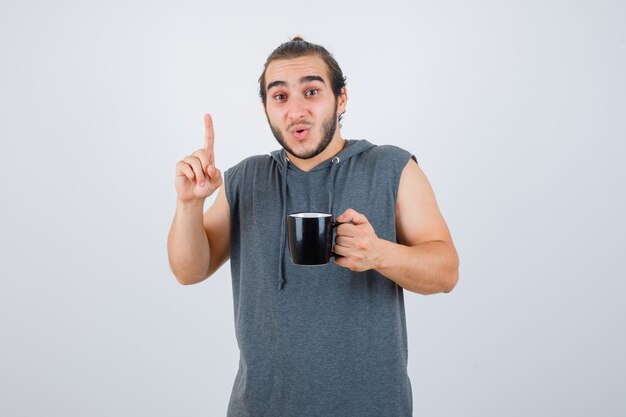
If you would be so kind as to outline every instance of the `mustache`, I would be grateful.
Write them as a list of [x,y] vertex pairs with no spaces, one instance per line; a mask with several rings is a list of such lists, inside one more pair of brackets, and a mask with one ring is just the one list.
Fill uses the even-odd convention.
[[298,122],[293,122],[288,125],[286,129],[288,131],[290,131],[293,127],[303,125],[301,126],[305,126],[309,128],[313,125],[313,123],[308,121],[296,121]]

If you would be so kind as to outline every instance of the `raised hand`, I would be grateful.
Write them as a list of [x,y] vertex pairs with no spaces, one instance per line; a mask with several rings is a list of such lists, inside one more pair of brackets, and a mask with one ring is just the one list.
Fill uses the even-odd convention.
[[210,114],[204,114],[205,134],[205,142],[204,147],[196,151],[176,164],[176,178],[175,182],[177,194],[180,201],[187,202],[195,200],[204,200],[219,188],[223,182],[220,170],[215,167],[214,148],[214,136],[213,123]]

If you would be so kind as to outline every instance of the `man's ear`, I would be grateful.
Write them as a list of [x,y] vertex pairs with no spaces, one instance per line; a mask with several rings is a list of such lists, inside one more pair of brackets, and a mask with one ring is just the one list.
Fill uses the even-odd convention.
[[342,126],[342,119],[345,112],[346,107],[348,98],[347,90],[345,86],[343,86],[341,91],[338,97],[337,98],[337,112],[338,122],[340,129]]
[[348,94],[346,86],[342,87],[341,91],[337,99],[338,101],[338,111],[340,114],[344,112],[345,112],[346,105],[348,100]]

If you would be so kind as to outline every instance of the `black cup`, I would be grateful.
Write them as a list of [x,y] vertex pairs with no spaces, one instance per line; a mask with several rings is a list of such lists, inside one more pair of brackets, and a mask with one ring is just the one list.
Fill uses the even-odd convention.
[[339,224],[333,221],[332,214],[324,213],[294,213],[288,215],[287,219],[288,241],[292,262],[297,265],[320,265],[327,264],[332,256],[334,255],[331,250],[333,243],[333,229]]

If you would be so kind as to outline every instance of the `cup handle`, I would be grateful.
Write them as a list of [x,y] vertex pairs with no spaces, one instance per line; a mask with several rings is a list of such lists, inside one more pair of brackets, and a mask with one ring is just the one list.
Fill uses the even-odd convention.
[[[333,221],[332,219],[331,224],[332,229],[334,229],[344,223],[336,222],[334,219]],[[330,253],[330,257],[335,257],[335,258],[339,257],[343,257],[344,256],[334,253],[331,249]],[[334,245],[334,241],[335,239],[333,237],[333,247]]]

